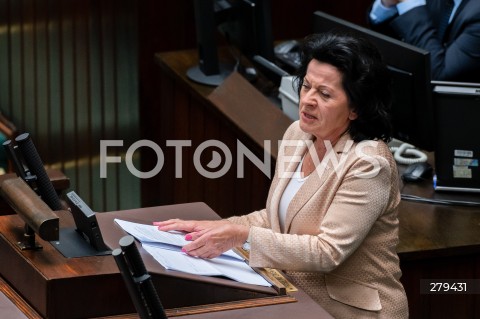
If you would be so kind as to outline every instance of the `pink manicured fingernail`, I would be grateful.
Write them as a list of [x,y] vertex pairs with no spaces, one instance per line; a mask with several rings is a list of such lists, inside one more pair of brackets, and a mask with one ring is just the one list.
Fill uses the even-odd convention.
[[191,234],[187,234],[185,237],[185,239],[189,241],[193,239],[192,238]]
[[182,248],[181,251],[185,253],[186,253],[186,249],[184,248]]

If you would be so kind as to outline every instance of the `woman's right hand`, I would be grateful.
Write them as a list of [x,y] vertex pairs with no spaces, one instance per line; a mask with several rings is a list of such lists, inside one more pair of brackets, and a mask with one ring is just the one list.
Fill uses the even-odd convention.
[[214,258],[220,255],[224,252],[234,247],[239,247],[244,243],[248,236],[249,232],[249,227],[242,225],[238,225],[226,220],[206,221],[173,219],[162,222],[154,222],[153,224],[157,226],[160,231],[186,231],[185,239],[192,242],[182,247],[182,251],[192,256],[203,258]]

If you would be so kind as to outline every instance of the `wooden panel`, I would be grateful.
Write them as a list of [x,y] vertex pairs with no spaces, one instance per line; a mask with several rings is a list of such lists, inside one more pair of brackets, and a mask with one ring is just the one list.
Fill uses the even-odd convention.
[[7,318],[16,318],[21,319],[25,318],[34,319],[41,319],[42,317],[36,312],[33,309],[26,301],[21,298],[21,296],[0,277],[0,309],[2,309],[2,316],[5,316]]
[[[124,147],[115,148],[115,154],[122,155],[132,143],[139,139],[138,82],[137,2],[128,0],[85,1],[81,0],[64,1],[58,0],[1,0],[0,5],[0,110],[14,122],[20,132],[30,132],[42,159],[46,165],[62,170],[71,180],[72,188],[97,211],[140,207],[140,181],[127,170],[125,163],[108,165],[107,179],[100,178],[99,161],[100,141],[104,139],[115,139],[124,140]],[[140,163],[135,159],[138,169]]]

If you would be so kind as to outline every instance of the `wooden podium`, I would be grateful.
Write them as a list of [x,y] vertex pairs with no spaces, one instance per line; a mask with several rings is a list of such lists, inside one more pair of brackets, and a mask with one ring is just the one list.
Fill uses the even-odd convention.
[[[232,280],[217,277],[201,276],[176,271],[166,270],[150,255],[144,251],[140,244],[137,244],[147,269],[152,275],[158,293],[163,305],[166,309],[196,306],[261,298],[267,298],[264,304],[275,303],[294,302],[295,298],[279,294],[277,290],[272,287],[265,287],[240,283]],[[106,244],[112,248],[118,248],[118,240],[126,234],[114,221],[115,218],[149,224],[157,220],[164,220],[172,218],[208,220],[219,219],[219,216],[204,203],[191,203],[149,208],[143,209],[139,212],[124,211],[99,214],[97,218]]]
[[[15,288],[19,295],[43,317],[50,318],[88,318],[120,315],[123,318],[135,318],[135,309],[114,260],[111,255],[74,258],[66,258],[55,249],[51,243],[36,239],[44,246],[42,251],[20,251],[16,244],[23,235],[23,221],[16,215],[0,216],[0,255],[2,259],[0,266],[0,274],[9,285]],[[263,318],[276,318],[282,315],[289,317],[301,314],[302,318],[331,318],[325,311],[302,291],[281,295],[273,288],[245,284],[218,277],[199,276],[174,271],[166,270],[139,246],[145,264],[152,278],[168,317],[202,318],[206,317],[225,318],[230,313],[235,313],[236,318],[248,318],[258,311],[268,314]],[[105,242],[112,248],[117,248],[119,239],[125,235],[124,231],[114,223],[114,218],[146,223],[173,218],[217,219],[220,217],[204,203],[191,203],[96,214]],[[60,227],[72,227],[72,217],[65,214],[60,216]]]

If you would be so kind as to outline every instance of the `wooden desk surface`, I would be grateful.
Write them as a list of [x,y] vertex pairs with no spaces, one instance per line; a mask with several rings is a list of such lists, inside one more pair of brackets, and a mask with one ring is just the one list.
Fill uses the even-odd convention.
[[[400,228],[399,232],[400,242],[398,248],[399,255],[403,259],[440,257],[471,254],[480,252],[480,207],[471,207],[456,205],[447,205],[417,202],[408,200],[402,200],[399,209]],[[480,202],[480,195],[461,193],[435,192],[431,181],[425,181],[418,183],[405,183],[401,181],[401,194],[418,196],[426,199],[437,200],[448,200]],[[399,165],[399,175],[404,171],[406,165]],[[429,162],[433,161],[432,154],[429,154]]]
[[[141,223],[151,224],[155,220],[159,221],[174,218],[208,220],[221,218],[209,207],[203,203],[186,203],[184,204],[170,205],[158,207],[153,207],[112,212],[97,214],[97,218],[105,243],[113,249],[118,248],[118,241],[127,234],[113,221],[116,218]],[[192,279],[209,283],[220,283],[223,285],[239,288],[240,287],[272,295],[276,294],[275,290],[270,287],[254,286],[241,283],[226,279],[220,279],[215,277],[191,275],[186,273],[168,270],[166,270],[149,254],[139,244],[138,248],[143,258],[146,268],[150,273],[187,279]]]
[[[155,55],[155,61],[168,75],[176,79],[190,90],[190,88],[201,98],[206,98],[214,91],[215,87],[197,83],[191,80],[187,76],[187,71],[192,67],[198,65],[198,50],[181,50],[177,51],[160,52]],[[255,82],[256,88],[269,95],[273,89],[272,84],[261,77],[259,77]],[[219,48],[219,57],[221,61],[227,64],[235,64],[236,62],[232,57],[230,49],[225,48]],[[251,65],[251,62],[242,57],[241,56],[240,61],[243,65]]]

